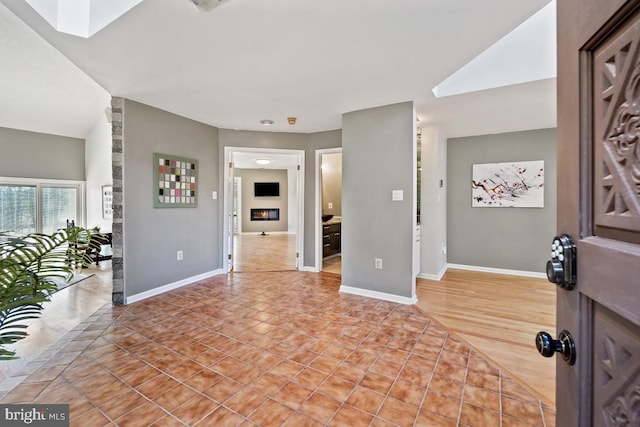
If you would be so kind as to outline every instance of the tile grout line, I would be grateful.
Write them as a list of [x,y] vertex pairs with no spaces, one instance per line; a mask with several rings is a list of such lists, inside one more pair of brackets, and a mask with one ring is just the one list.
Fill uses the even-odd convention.
[[[28,365],[37,362],[38,366],[25,375],[15,375],[2,382],[2,384],[15,378],[19,377],[23,377],[20,381],[16,382],[13,387],[7,390],[0,397],[0,399],[4,399],[7,396],[17,387],[23,384],[26,379],[42,367],[44,367],[47,362],[60,353],[60,350],[73,341],[74,338],[78,336],[96,321],[88,320],[94,317],[99,318],[99,315],[95,314],[104,309],[107,304],[105,304],[88,317],[57,340],[44,350],[31,361],[26,363],[22,368],[16,372],[21,372]],[[57,350],[46,359],[38,359],[43,353],[55,350]],[[68,366],[82,353],[81,351],[73,360],[66,364]],[[64,346],[57,347],[60,342],[65,342]],[[84,328],[78,329],[82,324],[85,324]],[[35,398],[49,386],[47,385]],[[70,340],[67,338],[71,335],[73,335]],[[49,383],[53,382],[52,379]]]
[[461,418],[464,402],[464,394],[467,383],[467,377],[469,372],[471,361],[471,356],[472,350],[468,348],[468,358],[462,385],[462,389],[460,397],[460,403],[457,420],[457,425],[459,426],[461,422]]

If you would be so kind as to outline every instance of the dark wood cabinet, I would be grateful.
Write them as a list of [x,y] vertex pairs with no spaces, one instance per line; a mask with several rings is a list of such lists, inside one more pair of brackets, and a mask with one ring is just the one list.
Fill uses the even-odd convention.
[[330,224],[323,224],[323,257],[328,257],[337,254],[341,253],[341,223],[332,223]]

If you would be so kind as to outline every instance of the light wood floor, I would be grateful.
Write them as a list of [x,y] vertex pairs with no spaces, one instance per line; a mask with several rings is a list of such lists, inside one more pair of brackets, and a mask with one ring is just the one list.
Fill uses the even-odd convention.
[[324,260],[323,259],[322,270],[323,272],[327,272],[337,274],[341,274],[341,256],[335,256],[335,257]]
[[555,358],[549,359],[542,357],[535,348],[535,335],[540,331],[546,331],[555,336],[556,322],[556,288],[544,279],[457,270],[449,270],[440,281],[417,279],[418,306],[446,329],[493,361],[511,376],[525,385],[544,402],[555,409]]
[[234,235],[234,271],[241,272],[296,270],[296,234],[273,234],[267,233],[267,236],[248,234]]

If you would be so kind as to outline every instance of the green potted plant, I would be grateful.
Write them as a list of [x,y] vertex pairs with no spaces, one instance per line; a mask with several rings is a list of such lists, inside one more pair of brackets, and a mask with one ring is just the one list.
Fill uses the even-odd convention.
[[51,295],[58,289],[53,278],[62,278],[67,281],[71,280],[77,268],[81,268],[92,264],[87,250],[100,245],[100,235],[94,231],[78,227],[70,227],[49,235],[37,233],[15,238],[9,238],[5,235],[0,247],[0,360],[16,359],[15,352],[5,348],[6,345],[15,343],[27,336],[25,320],[39,318],[45,302],[50,301]]

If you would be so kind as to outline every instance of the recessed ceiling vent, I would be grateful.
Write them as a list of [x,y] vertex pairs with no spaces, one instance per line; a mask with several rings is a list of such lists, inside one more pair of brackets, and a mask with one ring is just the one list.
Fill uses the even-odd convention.
[[225,3],[230,0],[190,0],[196,7],[200,12],[208,12],[215,8],[223,3]]

